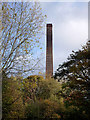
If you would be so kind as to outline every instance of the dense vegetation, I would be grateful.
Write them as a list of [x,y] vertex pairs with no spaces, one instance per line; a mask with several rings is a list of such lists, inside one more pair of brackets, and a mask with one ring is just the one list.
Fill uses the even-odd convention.
[[[78,111],[76,117],[77,119],[79,114],[81,117],[80,116],[80,120],[81,118],[87,120],[85,119],[89,119],[90,115],[89,116],[90,110],[90,86],[89,88],[90,84],[90,78],[89,74],[90,70],[90,66],[89,62],[90,64],[89,58],[90,60],[90,51],[89,44],[90,46],[90,41],[88,41],[85,46],[82,47],[82,50],[79,50],[75,52],[76,51],[72,51],[72,53],[68,58],[68,60],[61,65],[59,65],[59,67],[55,73],[54,78],[57,79],[58,77],[58,81],[64,80],[63,83],[63,91],[59,91],[61,92],[58,94],[63,94],[61,95],[65,98],[65,102],[64,103],[66,104],[67,108],[72,105],[73,105],[78,108]],[[83,115],[84,112],[84,117]]]
[[7,118],[11,119],[15,118],[18,119],[22,118],[31,119],[38,118],[36,119],[42,118],[40,119],[47,118],[58,118],[61,120],[61,119],[66,120],[74,119],[75,120],[89,120],[89,111],[88,106],[90,105],[89,102],[88,102],[83,99],[83,95],[78,92],[79,91],[74,92],[73,91],[71,95],[70,88],[64,85],[67,85],[64,83],[62,84],[58,82],[53,79],[44,79],[40,76],[31,76],[26,79],[17,78],[17,79],[14,77],[8,78],[4,77],[3,84],[3,109],[2,107],[3,113],[3,119],[7,119]]
[[[19,77],[14,77],[8,78],[3,71],[3,84],[2,88],[3,94],[3,109],[2,107],[3,113],[3,117],[4,119],[11,118],[21,119],[20,118],[32,119],[37,118],[35,119],[40,119],[46,118],[44,119],[51,118],[57,118],[61,120],[89,120],[90,116],[89,114],[90,112],[90,91],[89,87],[90,83],[88,74],[88,70],[89,66],[88,67],[89,54],[87,45],[83,47],[83,49],[76,52],[73,52],[68,59],[68,61],[63,63],[64,64],[60,65],[56,73],[55,74],[55,79],[51,78],[45,79],[41,76],[37,76],[37,75],[30,76],[24,79]],[[57,78],[59,80],[54,80]]]

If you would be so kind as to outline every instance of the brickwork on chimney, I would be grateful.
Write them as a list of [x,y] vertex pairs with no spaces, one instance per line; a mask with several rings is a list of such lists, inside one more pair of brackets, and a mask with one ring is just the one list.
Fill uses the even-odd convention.
[[52,24],[47,24],[46,29],[46,76],[52,77],[53,75],[53,46],[52,33]]

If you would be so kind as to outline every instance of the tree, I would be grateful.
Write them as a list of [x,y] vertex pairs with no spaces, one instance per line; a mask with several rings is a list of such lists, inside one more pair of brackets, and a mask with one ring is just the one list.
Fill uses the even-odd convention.
[[[22,72],[26,72],[29,71],[25,68],[24,68],[26,60],[27,62],[28,60],[28,65],[33,59],[33,51],[36,46],[40,47],[39,46],[39,41],[42,31],[43,26],[44,24],[44,20],[45,16],[42,13],[42,11],[39,3],[37,2],[8,2],[4,3],[2,3],[2,52],[2,71],[4,71],[8,74],[9,73],[15,73],[16,71],[22,73]],[[29,60],[25,58],[28,53],[30,57],[30,60]],[[31,65],[28,70],[33,70],[31,69],[30,69]],[[20,59],[18,58],[22,58],[22,60]],[[37,62],[38,63],[40,60],[37,61]],[[23,64],[22,62],[23,59]],[[33,67],[34,65],[31,66]],[[19,65],[21,64],[21,66]],[[21,63],[20,62],[21,60]]]
[[77,87],[77,89],[83,88],[83,89],[87,87],[88,90],[89,88],[90,83],[89,78],[90,80],[89,75],[89,61],[88,63],[89,59],[89,55],[90,57],[89,53],[90,55],[88,48],[88,42],[86,45],[82,47],[82,50],[75,51],[77,52],[71,51],[74,53],[70,54],[69,58],[68,56],[68,61],[63,63],[62,65],[59,65],[59,67],[55,73],[55,76],[54,77],[59,79],[57,80],[63,79],[69,81],[71,81],[75,88]]
[[28,76],[28,77],[22,80],[22,87],[23,85],[22,90],[24,94],[23,95],[24,100],[23,98],[24,103],[30,101],[31,103],[31,101],[35,102],[36,100],[36,93],[38,89],[38,85],[40,81],[44,79],[42,76],[34,75],[30,76]]
[[[61,118],[61,115],[59,115],[59,111],[60,112],[62,111],[60,99],[57,98],[57,94],[60,89],[60,84],[56,81],[55,80],[50,78],[51,79],[43,79],[43,77],[39,76],[30,76],[26,79],[24,79],[23,83],[24,87],[23,87],[24,89],[25,95],[24,97],[24,98],[28,98],[26,100],[27,105],[26,103],[26,110],[25,114],[28,119],[37,118],[37,119],[42,118],[42,119],[45,118]],[[25,97],[25,96],[29,96],[27,97]]]
[[17,77],[14,77],[8,78],[4,72],[3,71],[2,78],[2,118],[5,119],[23,118],[26,116],[24,116],[25,110],[25,105],[23,103],[23,98],[22,100],[23,92],[21,90],[22,86],[20,80],[21,82],[21,78],[17,79],[15,78]]
[[[68,57],[68,61],[64,62],[61,66],[60,64],[59,67],[56,72],[54,78],[59,80],[59,81],[63,79],[64,79],[65,82],[62,83],[62,90],[58,92],[59,97],[60,95],[64,97],[64,102],[67,108],[68,108],[68,107],[73,105],[74,106],[78,109],[78,113],[83,115],[84,118],[88,120],[90,116],[89,114],[90,110],[90,87],[89,89],[90,84],[89,69],[89,62],[90,56],[89,45],[89,41],[88,41],[85,46],[82,47],[82,50],[79,50],[75,52],[76,51],[72,51],[73,53]],[[82,119],[84,119],[83,117]]]

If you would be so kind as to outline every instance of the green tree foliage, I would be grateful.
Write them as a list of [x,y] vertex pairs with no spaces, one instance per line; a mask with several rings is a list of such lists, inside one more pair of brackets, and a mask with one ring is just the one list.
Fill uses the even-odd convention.
[[3,101],[2,100],[3,106],[2,110],[3,112],[3,119],[20,118],[30,119],[35,118],[61,118],[60,114],[62,109],[63,109],[63,105],[61,105],[62,103],[60,98],[59,100],[57,94],[60,89],[60,84],[53,79],[47,79],[45,80],[42,76],[38,76],[36,75],[30,76],[24,79],[12,77],[11,78],[7,78],[5,73],[3,73],[3,85],[2,89]]
[[22,94],[23,96],[21,89],[21,84],[19,80],[14,77],[8,78],[6,77],[5,73],[3,73],[2,80],[2,115],[3,119],[9,119],[18,118],[22,118],[24,117],[24,113],[25,109],[22,98]]
[[[41,76],[36,76],[38,75],[32,76],[30,76],[24,79],[20,78],[18,78],[16,79],[15,77],[7,78],[5,74],[4,72],[3,79],[3,102],[3,118],[6,119],[22,119],[22,118],[27,120],[28,119],[52,119],[68,120],[72,119],[77,120],[89,120],[88,113],[89,115],[89,111],[86,111],[87,105],[90,105],[83,101],[83,93],[82,95],[78,92],[80,91],[72,91],[72,93],[70,93],[67,86],[67,82],[66,84],[64,83],[62,84],[58,82],[53,79],[45,79]],[[62,91],[63,95],[67,94],[67,97],[63,96],[62,95],[60,91]],[[86,106],[85,108],[83,107],[82,107],[84,103]]]
[[35,102],[38,98],[38,100],[43,99],[47,99],[51,98],[56,99],[56,95],[60,89],[60,84],[53,79],[45,79],[41,76],[33,75],[34,76],[30,76],[24,79],[23,79],[22,83],[23,85],[22,89],[24,93],[24,99],[25,97],[27,101],[27,98],[32,101]]
[[[32,56],[33,54],[33,49],[40,45],[39,42],[40,42],[39,38],[40,39],[42,32],[42,30],[44,23],[45,16],[42,13],[42,11],[39,2],[5,2],[3,3],[2,4],[2,52],[2,71],[6,72],[7,74],[10,73],[16,73],[16,71],[20,73],[26,72],[32,70],[31,68],[34,66],[35,68],[35,66],[30,64],[29,68],[27,70],[25,67],[26,62],[29,66],[29,62],[34,61]],[[30,57],[30,60],[27,59],[27,57],[25,57],[28,53]],[[18,59],[21,58],[23,59]],[[41,50],[41,47],[40,48]]]
[[31,102],[31,101],[35,102],[36,98],[36,94],[38,89],[39,82],[44,79],[43,78],[42,76],[33,75],[28,77],[24,79],[23,78],[22,85],[22,90],[24,94],[23,97],[24,102]]
[[68,57],[68,61],[63,63],[62,65],[59,65],[59,67],[56,72],[55,74],[55,78],[59,77],[57,78],[61,79],[63,78],[64,79],[68,79],[69,80],[73,78],[77,80],[77,78],[80,79],[86,79],[87,82],[89,80],[88,71],[89,65],[88,67],[89,54],[90,54],[88,49],[88,45],[86,45],[82,47],[82,50],[79,50],[75,52],[73,50],[71,55],[70,53],[70,56]]
[[49,100],[50,99],[47,99],[43,100],[39,100],[38,102],[38,100],[33,104],[34,103],[29,104],[26,108],[26,115],[28,119],[33,118],[37,118],[38,120],[38,118],[42,119],[47,118],[45,119],[56,118],[60,118],[62,117],[58,114],[59,108],[59,104],[57,102]]
[[[79,110],[75,110],[75,114],[80,113],[77,115],[78,118],[78,115],[81,119],[85,119],[89,120],[90,114],[89,116],[90,108],[90,87],[89,89],[90,84],[89,69],[89,64],[90,52],[88,47],[89,41],[83,48],[82,46],[82,50],[79,50],[75,52],[73,50],[73,53],[68,57],[68,61],[64,62],[61,66],[60,64],[59,67],[56,72],[54,77],[58,79],[59,81],[63,79],[65,81],[62,84],[62,89],[58,94],[59,96],[63,96],[65,98],[64,101],[65,104],[67,108],[67,110],[69,106],[73,106],[72,105],[77,107],[78,109]],[[80,115],[81,113],[82,115],[81,117]],[[74,112],[72,115],[73,116]],[[69,117],[71,117],[70,115]]]
[[[37,94],[36,94],[39,100],[40,98],[43,99],[47,99],[52,98],[50,97],[56,98],[56,95],[60,89],[60,84],[53,79],[49,78],[50,79],[45,79],[39,82]],[[47,93],[48,93],[48,94],[47,95]]]
[[79,50],[75,52],[73,51],[72,55],[71,53],[69,57],[68,56],[68,61],[63,63],[62,65],[59,65],[59,67],[56,72],[54,77],[57,78],[59,79],[57,80],[63,79],[69,81],[70,81],[70,86],[71,88],[79,90],[79,89],[82,90],[87,90],[88,92],[90,83],[89,70],[89,58],[90,54],[88,49],[88,45],[86,43],[86,46],[82,47],[82,50]]
[[[61,118],[61,116],[59,114],[62,109],[63,109],[63,105],[61,105],[61,101],[62,100],[58,99],[57,94],[60,89],[60,84],[53,79],[40,79],[40,76],[39,78],[37,77],[38,79],[36,80],[38,80],[36,84],[37,84],[37,90],[36,88],[34,94],[36,98],[34,101],[33,101],[29,99],[30,102],[27,102],[30,104],[26,104],[26,108],[25,112],[26,110],[25,115],[26,115],[28,119],[33,118]],[[35,77],[37,76],[33,76],[34,81],[35,83]],[[30,79],[33,77],[31,76],[28,78]]]

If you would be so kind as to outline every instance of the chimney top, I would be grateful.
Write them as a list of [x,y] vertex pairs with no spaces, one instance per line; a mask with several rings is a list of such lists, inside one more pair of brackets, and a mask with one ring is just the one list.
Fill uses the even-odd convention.
[[52,24],[47,24],[47,27],[52,27]]

